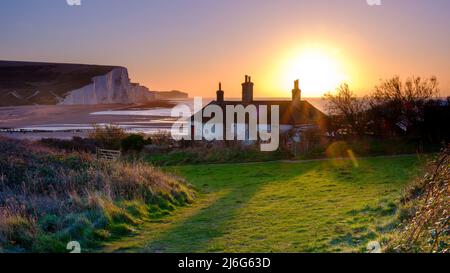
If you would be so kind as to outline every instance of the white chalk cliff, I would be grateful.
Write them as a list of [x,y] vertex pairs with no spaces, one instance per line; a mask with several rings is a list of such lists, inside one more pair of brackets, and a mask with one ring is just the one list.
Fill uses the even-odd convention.
[[68,92],[59,104],[66,105],[86,105],[103,104],[126,103],[138,103],[147,102],[155,99],[155,93],[151,91],[146,87],[130,81],[127,69],[122,67],[118,67],[113,69],[107,74],[92,78],[92,83],[81,88],[74,90]]

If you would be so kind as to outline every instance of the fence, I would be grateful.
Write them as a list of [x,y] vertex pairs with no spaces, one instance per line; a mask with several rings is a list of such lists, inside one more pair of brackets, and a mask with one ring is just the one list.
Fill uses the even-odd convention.
[[110,160],[114,161],[119,159],[121,156],[121,152],[117,150],[111,150],[101,149],[97,148],[96,150],[97,158],[106,160]]

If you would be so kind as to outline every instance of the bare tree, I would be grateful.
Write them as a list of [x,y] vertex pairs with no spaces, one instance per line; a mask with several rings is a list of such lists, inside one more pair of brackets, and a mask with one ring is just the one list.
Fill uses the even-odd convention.
[[365,135],[366,119],[365,111],[367,110],[367,103],[366,98],[358,98],[349,87],[348,84],[345,83],[338,87],[335,93],[331,93],[325,94],[324,98],[327,100],[327,108],[331,115],[334,116],[335,125],[340,129],[346,129],[347,133],[354,135],[361,136]]
[[406,103],[416,103],[426,101],[434,98],[439,94],[437,78],[434,76],[428,79],[423,79],[420,77],[416,77],[408,78],[403,84],[399,76],[395,76],[395,77],[381,82],[381,84],[375,87],[375,92],[373,96],[374,99],[382,103],[390,101],[396,101]]
[[416,77],[408,78],[403,84],[400,77],[396,76],[390,79],[382,81],[379,85],[375,87],[375,91],[371,98],[371,119],[373,119],[375,124],[384,126],[380,130],[387,134],[412,134],[416,133],[424,119],[424,113],[425,105],[431,100],[437,98],[439,93],[437,77],[426,78]]

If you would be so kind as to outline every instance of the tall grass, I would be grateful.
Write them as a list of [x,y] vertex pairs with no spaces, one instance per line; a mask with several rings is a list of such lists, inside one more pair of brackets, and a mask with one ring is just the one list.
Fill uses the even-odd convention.
[[440,253],[450,253],[450,164],[450,145],[433,161],[427,166],[427,172],[424,177],[412,185],[410,187],[402,201],[401,210],[399,216],[402,224],[394,235],[386,251],[393,252],[417,252]]
[[260,162],[277,160],[289,158],[290,154],[287,152],[281,149],[274,152],[261,152],[259,145],[241,145],[237,144],[228,146],[216,144],[209,147],[206,145],[199,145],[187,148],[170,151],[163,153],[156,153],[148,152],[144,154],[144,159],[155,165],[162,166],[209,163],[220,163],[243,162]]
[[117,150],[121,149],[121,142],[127,137],[127,133],[121,128],[117,126],[113,125],[107,125],[103,127],[101,126],[95,125],[94,129],[89,135],[89,139],[95,140],[98,144],[102,146],[101,148],[112,149],[117,149]]
[[68,241],[77,240],[86,248],[95,247],[98,241],[132,232],[134,227],[146,218],[169,212],[177,206],[191,202],[195,196],[191,187],[179,178],[164,173],[146,164],[138,162],[108,162],[95,159],[92,155],[81,153],[64,153],[30,142],[0,138],[0,251],[30,251],[43,252],[64,251]]

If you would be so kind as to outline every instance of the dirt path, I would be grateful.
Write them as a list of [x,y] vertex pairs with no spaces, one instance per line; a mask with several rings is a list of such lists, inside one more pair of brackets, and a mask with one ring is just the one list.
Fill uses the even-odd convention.
[[[175,213],[161,219],[151,220],[146,220],[144,224],[140,226],[133,235],[121,238],[121,239],[106,243],[102,249],[102,252],[112,253],[115,252],[134,252],[132,253],[143,252],[149,247],[148,242],[155,240],[165,232],[169,231],[174,226],[178,226],[188,219],[202,210],[205,209],[215,203],[222,195],[226,194],[226,192],[219,192],[203,195],[201,195],[192,205],[178,209]],[[163,252],[163,250],[154,249],[153,252]]]

